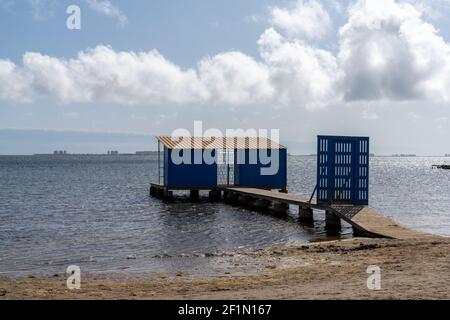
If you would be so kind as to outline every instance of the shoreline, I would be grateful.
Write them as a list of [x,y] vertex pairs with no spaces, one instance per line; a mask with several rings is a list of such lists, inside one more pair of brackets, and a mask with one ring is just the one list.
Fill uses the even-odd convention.
[[[434,237],[405,240],[356,238],[315,243],[274,246],[258,249],[248,249],[225,253],[217,256],[199,257],[197,259],[207,259],[212,266],[209,273],[186,273],[182,271],[171,273],[111,272],[82,275],[81,290],[67,290],[65,273],[48,276],[0,276],[0,299],[264,299],[450,299],[450,238]],[[375,291],[367,289],[367,267],[375,264],[381,268],[381,290]]]

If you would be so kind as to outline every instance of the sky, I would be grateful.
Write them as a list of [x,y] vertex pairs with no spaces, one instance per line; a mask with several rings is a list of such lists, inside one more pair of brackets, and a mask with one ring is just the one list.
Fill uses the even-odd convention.
[[[234,129],[279,129],[281,141],[295,153],[314,153],[316,134],[371,136],[371,150],[377,154],[414,153],[421,155],[443,155],[450,151],[450,0],[351,0],[345,1],[319,0],[185,0],[181,1],[63,0],[0,0],[0,154],[27,154],[51,152],[56,149],[66,149],[70,152],[105,152],[112,149],[128,152],[153,149],[154,141],[150,136],[161,134],[169,135],[177,128],[193,129],[194,120],[203,121],[203,128]],[[81,29],[73,31],[67,27],[68,9],[72,4],[80,7]]]

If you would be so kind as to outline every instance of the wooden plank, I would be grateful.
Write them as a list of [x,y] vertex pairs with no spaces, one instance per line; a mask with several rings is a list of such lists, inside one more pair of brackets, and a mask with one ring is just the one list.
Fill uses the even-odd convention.
[[160,183],[151,183],[151,186],[157,188],[164,188],[164,185]]
[[310,207],[315,208],[324,208],[323,206],[319,206],[314,199],[309,204],[309,197],[307,196],[290,194],[279,192],[254,188],[242,188],[230,187],[225,187],[220,189],[228,191],[236,192],[240,194],[247,195],[262,199],[274,201],[279,201],[284,202],[288,204],[295,205],[301,205]]
[[394,220],[383,215],[378,212],[374,209],[369,207],[364,207],[361,211],[352,218],[352,223],[361,228],[374,234],[381,235],[385,237],[399,239],[410,239],[425,238],[436,237],[436,236],[422,232],[410,229],[400,224]]

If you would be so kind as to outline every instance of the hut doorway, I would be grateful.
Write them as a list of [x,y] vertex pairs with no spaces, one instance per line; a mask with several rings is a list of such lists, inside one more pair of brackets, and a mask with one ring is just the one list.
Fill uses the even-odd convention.
[[233,149],[219,149],[215,152],[217,152],[217,185],[222,186],[235,186],[235,153]]

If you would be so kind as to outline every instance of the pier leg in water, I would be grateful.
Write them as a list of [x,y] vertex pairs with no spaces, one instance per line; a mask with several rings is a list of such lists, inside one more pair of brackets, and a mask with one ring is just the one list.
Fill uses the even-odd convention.
[[150,186],[150,190],[149,192],[150,196],[155,196],[156,194],[156,188],[154,186]]
[[225,191],[224,194],[224,200],[226,203],[233,204],[237,203],[238,199],[238,195],[236,193],[229,191]]
[[332,231],[330,230],[339,231],[341,228],[341,222],[340,218],[330,211],[326,211],[326,220],[325,218],[326,224],[326,229]]
[[168,190],[164,190],[163,193],[163,199],[169,201],[173,199],[173,192]]
[[260,209],[266,209],[270,208],[271,204],[271,201],[264,199],[257,199],[255,203],[255,206]]
[[289,205],[285,203],[278,202],[274,202],[273,205],[273,210],[278,213],[285,214],[287,214],[288,208],[289,210]]
[[198,200],[199,198],[199,190],[190,190],[190,199],[193,200]]
[[225,203],[230,203],[231,201],[231,192],[224,190],[223,195],[223,199]]
[[254,198],[248,196],[242,195],[240,196],[238,196],[238,202],[240,205],[247,206],[252,206],[254,203]]
[[216,189],[214,189],[209,191],[209,196],[210,200],[216,201],[221,199],[221,191]]
[[311,208],[299,206],[299,220],[302,222],[310,224],[313,223],[314,218],[313,217],[313,211]]

